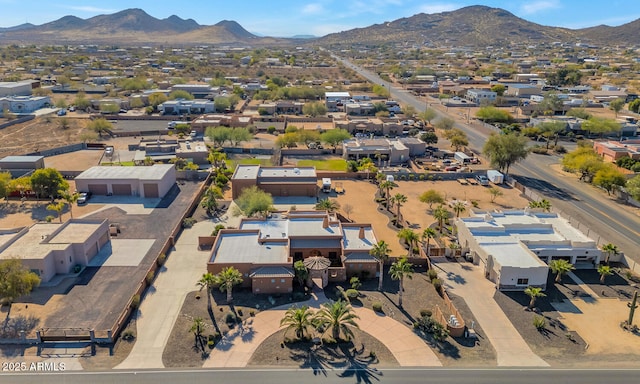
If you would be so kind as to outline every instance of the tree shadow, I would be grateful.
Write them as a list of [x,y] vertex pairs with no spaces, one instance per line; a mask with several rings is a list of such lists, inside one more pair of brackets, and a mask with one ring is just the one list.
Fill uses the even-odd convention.
[[352,351],[348,346],[343,344],[343,345],[338,346],[346,358],[345,366],[346,367],[343,372],[337,375],[338,377],[345,378],[355,378],[357,383],[364,383],[369,384],[373,382],[371,380],[380,381],[379,375],[380,376],[384,375],[375,368],[369,366],[376,361],[376,357],[371,355],[367,356],[363,356],[364,352],[364,343],[358,351],[355,347]]
[[9,317],[9,313],[7,313],[7,316],[3,322],[2,330],[1,328],[0,333],[0,339],[4,338],[9,339],[15,339],[20,337],[20,332],[23,331],[28,335],[40,323],[40,319],[32,315],[28,316],[20,315],[13,317]]

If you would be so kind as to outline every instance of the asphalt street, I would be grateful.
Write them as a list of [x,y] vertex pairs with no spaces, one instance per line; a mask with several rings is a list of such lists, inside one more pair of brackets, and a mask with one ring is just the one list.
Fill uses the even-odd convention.
[[[543,195],[551,202],[552,206],[560,210],[565,217],[581,222],[597,234],[594,239],[602,244],[608,242],[615,244],[623,252],[640,264],[640,255],[637,250],[640,249],[640,219],[624,205],[615,203],[609,200],[599,191],[592,187],[573,178],[567,178],[549,167],[550,163],[555,163],[558,159],[553,156],[543,156],[532,154],[526,160],[511,167],[510,173],[521,183]],[[406,90],[396,88],[390,83],[385,81],[372,72],[365,70],[339,57],[334,57],[372,82],[386,86],[390,91],[392,98],[403,103],[414,106],[418,111],[424,111],[428,104],[439,103],[436,99],[425,102],[418,99]],[[456,127],[464,130],[467,134],[470,146],[474,150],[480,152],[491,130],[478,123],[471,125],[464,124],[456,121]],[[437,109],[433,108],[439,117],[455,117]]]
[[625,370],[621,369],[601,370],[567,369],[385,369],[376,370],[372,369],[349,368],[342,370],[329,370],[319,367],[312,369],[252,369],[230,370],[167,370],[145,371],[120,371],[32,374],[26,373],[9,375],[0,373],[0,382],[18,384],[37,383],[92,384],[123,383],[150,384],[173,383],[205,384],[216,383],[249,383],[274,384],[325,383],[425,383],[452,384],[466,383],[483,384],[514,384],[537,383],[572,384],[631,383],[636,381],[640,370]]

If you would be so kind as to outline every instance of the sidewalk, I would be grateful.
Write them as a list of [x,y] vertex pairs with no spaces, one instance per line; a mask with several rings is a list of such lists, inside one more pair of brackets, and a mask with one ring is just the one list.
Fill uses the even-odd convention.
[[440,272],[447,288],[453,293],[463,298],[479,323],[496,351],[498,366],[509,366],[513,367],[536,366],[546,367],[550,365],[538,356],[534,354],[493,298],[495,291],[495,285],[484,277],[479,267],[469,263],[461,264],[453,262],[435,264],[436,269],[441,269],[444,273]]
[[137,336],[135,345],[127,358],[114,369],[164,368],[162,357],[164,349],[187,293],[197,289],[196,283],[206,270],[206,262],[210,252],[197,250],[198,236],[209,236],[215,224],[209,221],[196,223],[192,228],[183,231],[168,258],[163,270],[157,277],[152,287],[148,288],[137,315]]
[[[280,329],[280,321],[289,307],[289,305],[257,313],[255,317],[247,320],[242,325],[225,336],[216,346],[204,364],[202,368],[246,367],[254,352],[265,339]],[[423,340],[404,325],[386,316],[377,314],[370,309],[362,308],[353,308],[360,319],[358,323],[360,329],[376,338],[388,348],[401,366],[410,367],[442,366],[436,355],[426,344]],[[327,300],[323,292],[317,290],[313,293],[317,296],[304,303],[300,303],[316,309]]]

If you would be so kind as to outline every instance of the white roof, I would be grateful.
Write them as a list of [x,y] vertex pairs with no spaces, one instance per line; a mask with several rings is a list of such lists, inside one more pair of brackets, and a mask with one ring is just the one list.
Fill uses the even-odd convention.
[[114,179],[156,180],[162,180],[171,169],[176,167],[172,164],[155,164],[151,166],[95,166],[90,168],[78,175],[76,179],[93,179],[97,180]]
[[225,233],[225,230],[221,230],[218,235],[220,237],[217,241],[217,247],[212,254],[212,262],[217,263],[245,263],[268,264],[281,264],[286,263],[289,255],[288,245],[286,241],[260,243],[258,240],[258,231],[237,232]]
[[[367,251],[373,248],[373,247],[377,242],[373,229],[370,225],[363,225],[359,226],[343,226],[344,251],[352,251],[363,250]],[[362,228],[364,238],[360,238],[360,232]]]

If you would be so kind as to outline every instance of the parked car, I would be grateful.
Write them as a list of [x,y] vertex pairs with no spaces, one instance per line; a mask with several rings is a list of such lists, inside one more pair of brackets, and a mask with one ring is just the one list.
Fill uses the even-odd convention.
[[489,184],[489,179],[484,175],[477,175],[476,178],[478,181],[480,185],[484,186],[488,186]]
[[90,193],[88,192],[80,192],[79,195],[77,202],[78,205],[82,205],[87,203],[87,202],[90,197]]
[[108,146],[104,148],[106,149],[105,150],[104,154],[107,156],[112,156],[114,152],[114,147],[112,146]]
[[58,116],[65,116],[67,113],[65,109],[60,109],[57,113]]

